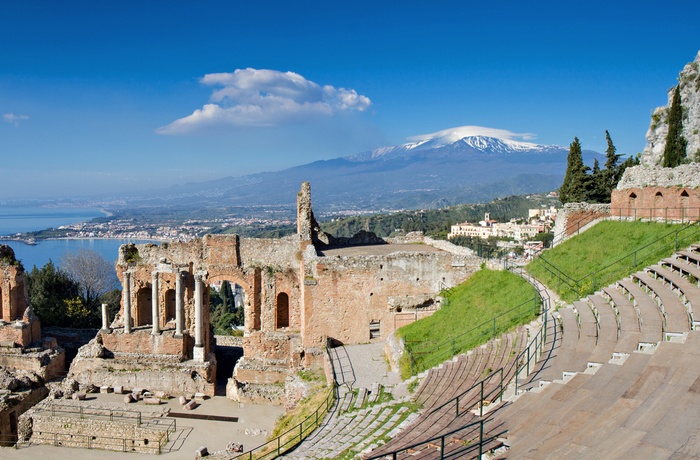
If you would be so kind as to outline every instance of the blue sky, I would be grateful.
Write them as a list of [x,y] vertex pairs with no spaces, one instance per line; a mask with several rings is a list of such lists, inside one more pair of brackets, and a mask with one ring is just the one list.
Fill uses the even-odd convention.
[[620,153],[635,154],[643,149],[652,109],[667,102],[665,92],[675,84],[678,73],[700,50],[697,20],[700,7],[692,1],[644,2],[466,2],[430,1],[342,2],[300,1],[236,2],[202,1],[98,2],[0,1],[0,175],[0,198],[61,196],[145,190],[158,187],[277,169],[406,142],[409,137],[467,124],[535,135],[533,143],[568,145],[576,134],[586,149],[605,151],[604,130],[608,129]]

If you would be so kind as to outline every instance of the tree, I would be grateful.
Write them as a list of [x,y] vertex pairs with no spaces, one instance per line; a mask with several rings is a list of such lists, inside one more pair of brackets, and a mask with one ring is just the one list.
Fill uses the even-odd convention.
[[605,170],[601,170],[597,158],[594,160],[594,164],[590,178],[588,190],[588,201],[595,203],[602,203],[610,201],[610,195],[606,195],[607,189],[605,178]]
[[579,202],[586,201],[588,194],[589,178],[587,172],[590,169],[583,164],[581,146],[577,137],[574,137],[574,141],[570,145],[570,150],[567,159],[567,168],[564,181],[560,187],[559,192],[560,201],[564,204],[571,202]]
[[604,195],[604,202],[610,202],[612,191],[615,188],[621,177],[622,173],[620,169],[619,161],[622,155],[618,154],[608,131],[606,130],[605,132],[607,144],[605,169],[603,171],[602,176],[601,191]]
[[116,287],[117,283],[115,270],[111,263],[95,251],[88,249],[82,249],[74,252],[66,253],[61,260],[61,267],[74,282],[78,284],[84,304],[90,309],[98,309],[99,298]]
[[682,109],[680,93],[680,83],[675,89],[668,117],[668,131],[663,157],[663,167],[675,167],[683,163],[686,158],[686,152],[687,142],[682,133]]
[[27,276],[29,301],[32,307],[44,326],[70,326],[67,301],[71,301],[79,297],[80,290],[78,284],[71,279],[66,272],[57,268],[51,260],[40,269],[35,266]]

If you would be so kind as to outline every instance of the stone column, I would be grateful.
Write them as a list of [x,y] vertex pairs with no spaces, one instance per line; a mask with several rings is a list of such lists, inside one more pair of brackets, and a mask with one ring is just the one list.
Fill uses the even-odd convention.
[[109,319],[108,308],[108,304],[104,303],[102,305],[101,303],[102,313],[102,330],[109,330]]
[[158,273],[154,271],[152,274],[152,334],[156,335],[160,333],[160,319],[158,299]]
[[202,275],[198,274],[195,277],[195,343],[193,353],[193,359],[197,361],[204,361],[203,332],[203,310],[202,306],[203,300],[203,279]]
[[176,277],[176,318],[175,316],[176,327],[175,336],[182,336],[183,331],[184,309],[184,304],[183,300],[184,295],[182,279],[185,273],[182,272],[178,271]]
[[123,293],[123,305],[124,311],[123,315],[124,327],[124,333],[126,334],[131,333],[131,273],[127,271],[123,273],[124,280]]

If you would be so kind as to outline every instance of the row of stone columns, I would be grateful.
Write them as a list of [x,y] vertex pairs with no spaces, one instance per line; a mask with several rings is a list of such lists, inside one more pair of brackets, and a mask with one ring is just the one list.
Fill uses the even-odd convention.
[[[204,275],[200,274],[195,274],[195,347],[203,348],[204,337],[203,318],[203,312]],[[176,279],[176,317],[175,319],[176,327],[175,336],[182,336],[184,327],[184,289],[183,278],[186,272],[178,272]],[[132,307],[131,300],[131,272],[125,271],[123,274],[124,283],[123,287],[124,323],[124,333],[131,333],[131,311]],[[161,333],[160,324],[160,306],[158,301],[159,285],[159,280],[158,271],[152,272],[152,334],[156,335]],[[103,305],[103,328],[108,328],[105,326],[107,319],[107,313]]]

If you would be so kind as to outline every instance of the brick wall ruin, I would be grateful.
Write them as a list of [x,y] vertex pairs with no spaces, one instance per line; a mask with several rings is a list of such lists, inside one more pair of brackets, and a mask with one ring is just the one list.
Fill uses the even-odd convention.
[[[285,382],[290,373],[302,368],[324,366],[323,348],[328,337],[347,343],[360,343],[387,337],[398,327],[438,309],[435,297],[441,290],[462,282],[478,268],[481,261],[468,250],[415,235],[411,240],[390,244],[371,234],[364,234],[352,239],[336,239],[321,230],[313,215],[309,184],[304,182],[297,198],[298,234],[278,239],[240,238],[236,235],[210,235],[189,242],[121,246],[117,265],[117,273],[123,287],[121,310],[108,329],[99,332],[99,342],[91,345],[93,352],[79,354],[71,367],[71,377],[79,381],[87,379],[98,385],[122,385],[131,389],[136,374],[142,387],[178,394],[183,388],[206,381],[206,392],[213,392],[217,366],[209,324],[209,286],[225,280],[240,286],[244,292],[245,331],[242,343],[244,355],[238,362],[227,387],[227,396],[238,400],[283,402]],[[193,381],[158,381],[163,363],[185,375],[196,375]]]

